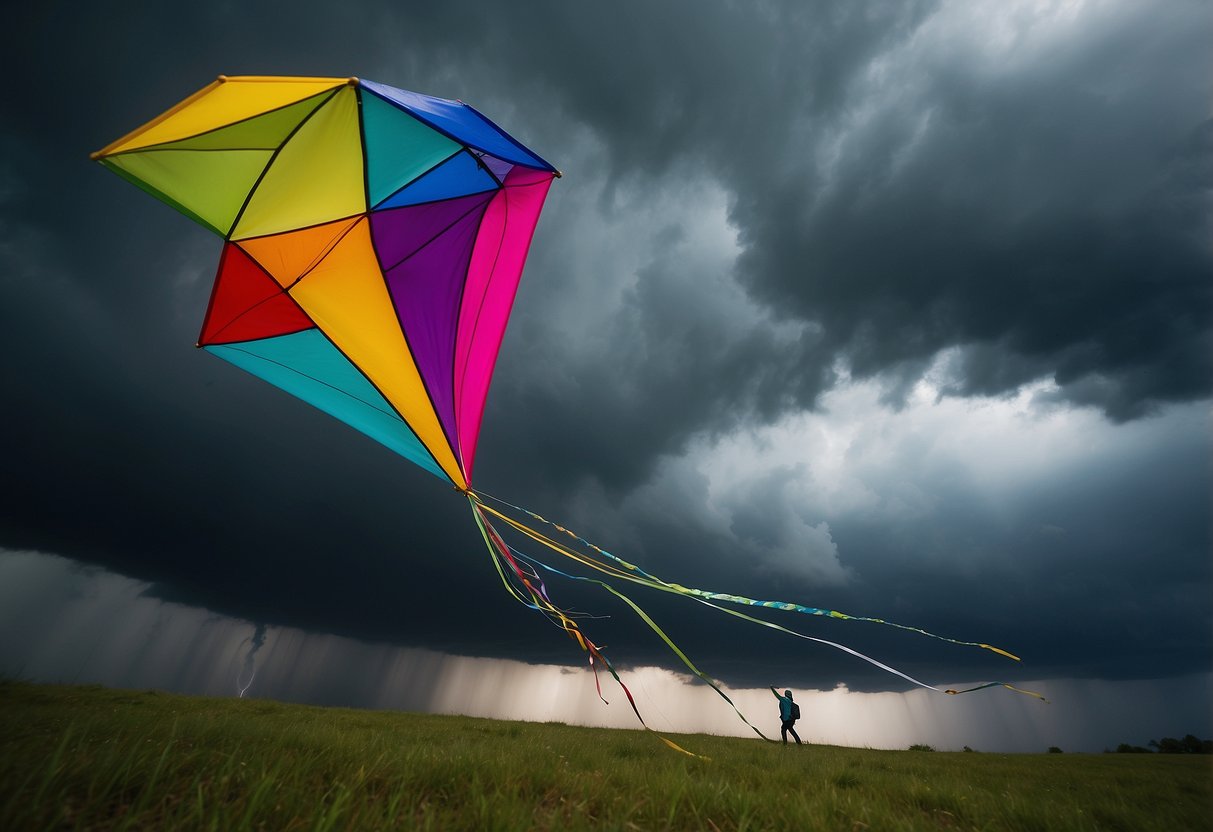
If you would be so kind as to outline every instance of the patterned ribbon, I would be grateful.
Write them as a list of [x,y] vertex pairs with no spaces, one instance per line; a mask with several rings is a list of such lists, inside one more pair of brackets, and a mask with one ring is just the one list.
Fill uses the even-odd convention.
[[[468,491],[467,496],[475,507],[501,520],[520,533],[563,556],[604,574],[655,589],[688,597],[715,609],[750,622],[843,651],[920,687],[937,692],[954,695],[1000,686],[1048,702],[1043,695],[999,681],[986,683],[962,690],[946,689],[925,683],[899,670],[844,645],[816,637],[713,603],[717,601],[848,620],[866,621],[911,631],[954,644],[983,648],[1020,662],[1018,657],[1000,648],[984,643],[960,640],[937,635],[919,628],[870,617],[859,616],[782,601],[761,601],[731,594],[710,592],[667,582],[591,543],[570,530],[526,509],[487,494]],[[484,503],[482,496],[527,515],[567,535],[608,560],[604,563],[582,554]],[[636,604],[603,582],[568,574],[533,560],[536,565],[565,577],[597,583],[622,599],[653,628],[693,672],[711,683]],[[752,728],[747,719],[738,711],[739,716]]]
[[[587,654],[589,664],[594,674],[599,697],[605,702],[599,682],[596,661],[604,665],[624,693],[636,717],[645,730],[655,735],[670,748],[691,757],[706,760],[711,758],[689,751],[648,726],[640,712],[632,694],[611,663],[596,644],[586,637],[579,626],[566,612],[552,603],[543,584],[534,571],[525,569],[482,512],[477,502],[469,497],[475,518],[492,560],[507,590],[521,603],[544,614],[565,631]],[[515,579],[526,589],[529,601],[508,578],[502,563],[508,566]],[[650,622],[659,634],[661,630]]]

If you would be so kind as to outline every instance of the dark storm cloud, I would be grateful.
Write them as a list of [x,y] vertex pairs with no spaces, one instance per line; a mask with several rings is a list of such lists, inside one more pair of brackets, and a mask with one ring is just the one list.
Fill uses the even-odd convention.
[[[1201,55],[1180,18],[1171,30],[1141,44],[1135,30],[1115,31],[1098,42],[1082,31],[1066,41],[1066,55],[1040,55],[1041,61],[991,78],[980,60],[909,65],[910,79],[889,81],[898,100],[850,132],[825,180],[802,179],[773,192],[778,211],[765,204],[743,205],[739,218],[748,240],[744,275],[757,293],[804,316],[820,319],[857,374],[880,373],[954,344],[967,347],[951,391],[961,395],[1001,393],[1035,377],[1054,375],[1064,395],[1103,407],[1114,419],[1137,417],[1156,402],[1204,396],[1209,390],[1209,259],[1199,195],[1209,189],[1209,125],[1202,122],[1203,83],[1190,81],[1191,65],[1166,59],[1177,51]],[[804,198],[819,182],[825,190],[817,199]]]
[[948,466],[926,473],[934,506],[896,523],[862,511],[836,520],[835,534],[847,543],[848,562],[868,586],[867,595],[896,599],[897,615],[939,632],[953,629],[957,620],[1024,655],[1035,673],[1089,675],[1102,678],[1157,677],[1208,666],[1212,620],[1207,600],[1213,576],[1208,556],[1207,500],[1213,486],[1207,465],[1190,464],[1207,453],[1208,414],[1190,411],[1167,422],[1171,435],[1123,434],[1101,457],[1023,489],[993,490],[974,483],[971,473]]
[[[0,195],[8,482],[0,544],[63,553],[156,582],[156,593],[260,622],[455,650],[535,658],[569,657],[572,649],[495,588],[467,511],[433,479],[307,407],[192,349],[219,246],[214,238],[86,161],[93,151],[221,73],[360,74],[433,94],[467,98],[564,170],[542,219],[488,406],[476,475],[488,490],[583,524],[583,533],[668,572],[755,596],[803,596],[808,580],[780,568],[801,543],[836,587],[809,600],[876,613],[902,588],[904,618],[956,632],[992,620],[1060,671],[1116,672],[1048,636],[1073,620],[1045,615],[1039,627],[1017,630],[1024,605],[1103,610],[1084,639],[1124,639],[1144,566],[1130,555],[1150,547],[1182,574],[1165,574],[1150,604],[1182,609],[1170,630],[1153,618],[1140,631],[1171,645],[1152,659],[1144,646],[1126,661],[1139,669],[1208,652],[1190,596],[1207,583],[1206,477],[1181,453],[1133,463],[1161,482],[1191,485],[1137,510],[1168,518],[1131,544],[1116,542],[1135,510],[1123,497],[1079,487],[1052,492],[1057,511],[1024,504],[1025,526],[1065,530],[1036,540],[1002,534],[995,513],[954,484],[955,471],[927,472],[914,486],[943,489],[942,506],[896,527],[885,513],[833,512],[797,503],[786,489],[803,471],[781,467],[724,499],[725,524],[702,508],[713,495],[694,467],[661,469],[693,443],[812,408],[844,378],[880,377],[888,400],[903,402],[927,369],[942,370],[941,393],[961,397],[1006,394],[1035,379],[1056,379],[1039,404],[1092,406],[1121,422],[1210,394],[1208,19],[1200,3],[1173,3],[1164,14],[1109,8],[1032,22],[994,4],[976,12],[933,4],[641,4],[528,6],[382,3],[320,13],[305,4],[143,8],[116,16],[25,6],[7,74],[38,79],[7,88]],[[758,677],[767,654],[705,610],[675,611],[657,599],[655,609],[732,672]],[[962,540],[1003,553],[956,575],[906,554],[947,550]],[[920,650],[923,666],[952,659],[872,634],[872,649]],[[617,620],[621,645],[653,644],[642,625]],[[851,666],[828,658],[812,671],[853,679]],[[602,604],[573,587],[564,596],[585,610]],[[1073,518],[1108,514],[1106,536]]]
[[[659,256],[637,272],[639,287],[620,308],[608,349],[564,378],[547,378],[508,402],[513,411],[572,413],[564,428],[539,417],[522,433],[530,460],[541,445],[559,462],[536,477],[564,489],[581,459],[611,460],[595,474],[617,489],[646,478],[659,451],[677,452],[692,434],[815,404],[841,359],[856,377],[881,376],[896,400],[943,349],[957,347],[945,395],[1001,395],[1037,378],[1055,378],[1059,400],[1100,408],[1113,420],[1136,419],[1161,405],[1207,397],[1213,377],[1209,248],[1210,126],[1207,115],[1208,19],[1199,3],[1178,3],[1161,15],[1143,8],[1032,12],[997,5],[968,9],[927,5],[806,4],[798,10],[738,5],[699,15],[668,5],[643,13],[559,5],[533,21],[480,13],[462,29],[478,45],[461,71],[482,78],[484,66],[509,67],[507,83],[517,84],[543,134],[568,137],[568,123],[586,126],[603,149],[561,185],[579,185],[606,168],[605,201],[631,186],[631,211],[661,189],[705,178],[723,187],[742,248],[736,276],[768,315],[809,326],[798,339],[776,338],[764,327],[739,336],[709,326],[711,300],[675,263]],[[578,279],[577,229],[555,218],[546,225],[551,237],[572,240],[563,263],[543,266],[548,283]],[[418,45],[449,30],[451,18],[435,11],[416,24]],[[519,325],[544,325],[553,309],[533,295]],[[581,160],[581,145],[558,145],[556,153]],[[595,440],[614,435],[632,439],[605,449]],[[699,322],[694,330],[679,329],[671,313]],[[650,402],[638,422],[636,401]]]
[[[881,50],[929,14],[931,4],[908,4],[898,8],[812,5],[799,11],[776,7],[726,6],[709,15],[673,5],[629,11],[554,5],[537,28],[479,15],[480,43],[472,63],[511,67],[512,78],[539,89],[548,117],[585,126],[604,148],[568,180],[593,182],[601,167],[606,173],[601,200],[626,202],[620,211],[645,211],[661,192],[704,180],[722,185],[735,223],[742,203],[760,200],[798,172],[814,120],[835,117],[846,105],[846,92],[854,77]],[[687,267],[675,244],[686,211],[650,219],[662,233],[617,239],[616,248],[640,247],[653,258],[636,269],[636,286],[617,307],[601,352],[564,374],[501,394],[511,411],[541,414],[512,436],[537,481],[559,492],[586,470],[617,493],[643,481],[662,452],[677,452],[697,431],[727,430],[746,418],[770,419],[788,410],[811,405],[834,381],[835,350],[822,348],[821,320],[779,333],[751,312],[744,332],[728,325],[739,311],[723,306],[712,277]],[[546,234],[570,241],[564,261],[542,269],[553,281],[578,280],[587,269],[576,249],[585,227],[565,227],[558,206]],[[520,325],[550,320],[551,309],[533,295]],[[528,364],[506,364],[518,378],[529,379]],[[562,417],[556,425],[544,418],[558,404]],[[710,267],[731,277],[731,264],[715,262]],[[563,150],[578,160],[583,148],[575,143]],[[734,307],[753,303],[740,296],[728,298]],[[563,346],[547,339],[543,351],[558,351]],[[430,33],[444,29],[450,20],[434,21]],[[595,297],[589,286],[581,298]],[[557,191],[555,203],[569,198]]]

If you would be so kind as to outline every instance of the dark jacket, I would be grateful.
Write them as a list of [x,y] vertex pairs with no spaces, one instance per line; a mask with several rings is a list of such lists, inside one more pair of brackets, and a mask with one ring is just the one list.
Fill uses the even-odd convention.
[[784,695],[780,695],[772,686],[771,691],[779,701],[780,717],[783,722],[787,722],[792,720],[792,695],[790,690],[786,690]]

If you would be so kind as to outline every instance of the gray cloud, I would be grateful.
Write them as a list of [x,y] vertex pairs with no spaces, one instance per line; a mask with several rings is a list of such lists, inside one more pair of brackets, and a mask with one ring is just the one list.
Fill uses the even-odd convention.
[[[504,655],[570,657],[567,646],[498,593],[465,508],[434,481],[325,417],[192,349],[219,241],[87,162],[86,155],[222,72],[361,75],[471,101],[564,169],[540,225],[486,414],[477,478],[486,489],[531,506],[678,579],[759,596],[792,596],[959,633],[984,628],[1060,673],[1127,674],[1207,667],[1208,505],[1208,429],[1186,404],[1210,396],[1208,13],[1199,3],[1176,2],[1163,14],[1127,4],[1032,10],[1013,4],[618,5],[602,8],[365,4],[337,15],[307,8],[145,8],[123,15],[24,8],[5,68],[39,82],[9,86],[0,145],[0,282],[11,496],[0,510],[0,544],[60,552],[150,581],[159,595],[277,626]],[[913,416],[924,378],[942,402],[1009,400],[1030,388],[1035,414],[1104,414],[1110,423],[1081,423],[1109,461],[1059,459],[991,498],[975,486],[1006,459],[957,464],[938,449],[966,420],[899,430],[880,402]],[[829,446],[799,434],[735,482],[710,467],[714,447],[816,413],[837,425],[882,423],[896,442],[860,435],[835,470],[819,466]],[[656,599],[653,608],[728,672],[755,679],[786,649]],[[930,670],[954,667],[955,654],[852,627],[825,631]],[[656,661],[652,636],[618,609],[611,642]],[[850,412],[829,396],[876,379],[884,395]],[[853,666],[815,657],[805,673],[864,682]],[[580,609],[602,607],[601,598],[562,586]],[[1041,427],[1008,423],[1008,446]],[[1121,456],[1127,437],[1152,452]]]

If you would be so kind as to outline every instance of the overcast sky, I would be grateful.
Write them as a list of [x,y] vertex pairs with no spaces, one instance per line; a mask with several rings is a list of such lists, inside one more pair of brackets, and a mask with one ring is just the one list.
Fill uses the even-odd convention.
[[[1011,649],[1024,664],[864,623],[778,619],[815,636],[849,644],[931,682],[1061,680],[1171,684],[1213,671],[1210,398],[1213,394],[1213,119],[1213,15],[1207,2],[846,2],[830,3],[404,4],[124,4],[120,10],[28,4],[14,14],[0,142],[0,288],[7,495],[0,508],[0,557],[58,556],[132,580],[144,597],[238,622],[350,644],[557,665],[582,661],[574,644],[503,593],[463,500],[428,474],[325,415],[193,347],[219,254],[217,237],[88,161],[96,150],[222,74],[354,75],[473,104],[561,170],[541,218],[489,396],[476,467],[476,487],[538,511],[670,581],[890,619]],[[838,652],[766,632],[686,602],[634,594],[704,670],[735,686],[902,691],[899,681]],[[608,618],[585,623],[621,666],[677,667],[660,642],[613,597],[553,579],[555,600]],[[983,691],[988,708],[1014,695]]]

